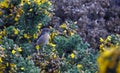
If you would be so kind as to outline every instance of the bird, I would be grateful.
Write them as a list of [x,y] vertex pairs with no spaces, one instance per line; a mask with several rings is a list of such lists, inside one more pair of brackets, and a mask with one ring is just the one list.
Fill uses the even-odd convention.
[[39,34],[39,35],[36,42],[37,45],[44,46],[48,43],[50,37],[49,33],[50,35],[50,29],[48,28],[44,28],[41,30],[41,34]]
[[39,45],[44,51],[44,48],[49,41],[50,35],[50,29],[48,28],[45,28],[41,29],[41,32],[35,42],[35,45]]

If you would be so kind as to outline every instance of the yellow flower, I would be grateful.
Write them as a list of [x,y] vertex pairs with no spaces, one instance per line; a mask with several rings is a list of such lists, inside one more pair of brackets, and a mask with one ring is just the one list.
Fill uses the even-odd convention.
[[31,12],[34,10],[32,9],[28,10]]
[[25,13],[23,12],[25,11],[21,8],[19,8],[19,14]]
[[24,38],[30,39],[29,38],[31,37],[27,34],[24,34]]
[[8,61],[6,64],[7,68],[9,65]]
[[63,23],[60,27],[64,29],[67,29],[67,27],[66,23]]
[[9,16],[13,16],[13,14],[9,14]]
[[42,26],[42,23],[39,23],[37,27],[39,30]]
[[33,34],[33,38],[36,39],[37,39],[38,35],[37,34]]
[[104,46],[104,44],[101,44],[99,48],[102,49]]
[[[119,64],[120,60],[119,62],[118,58],[120,55],[120,47],[116,48],[113,48],[115,49],[109,48],[105,51],[101,53],[97,60],[99,69],[99,73],[106,73],[108,70],[108,73],[110,72],[109,69],[114,70],[112,71],[116,71],[116,73],[120,73],[120,62]],[[116,62],[116,60],[117,60],[117,61]]]
[[65,30],[62,32],[65,34],[68,32]]
[[3,61],[1,57],[0,58],[0,63],[4,62]]
[[39,0],[33,0],[39,5],[41,5],[41,1]]
[[0,39],[0,44],[2,44],[2,39]]
[[41,0],[41,2],[42,4],[48,1],[46,0]]
[[57,50],[54,48],[53,47],[52,52],[55,52]]
[[17,49],[20,53],[22,51],[21,47],[20,47]]
[[41,48],[39,47],[41,46],[37,45],[34,47],[38,50]]
[[53,32],[49,35],[51,36],[51,40],[57,35],[59,34],[57,32]]
[[111,41],[111,36],[108,36],[107,39],[109,41]]
[[54,53],[53,58],[56,59],[57,55],[56,57],[56,53],[55,55]]
[[47,44],[51,46],[54,48],[56,47],[56,44],[50,43]]
[[0,39],[2,39],[2,36],[0,34]]
[[81,64],[77,64],[77,68],[79,69],[83,67]]
[[40,5],[46,2],[50,2],[47,0],[34,0],[34,2],[38,4],[39,5]]
[[12,51],[13,56],[16,52],[15,50],[12,50]]
[[24,2],[22,0],[20,4],[22,7],[24,4]]
[[3,72],[6,68],[5,64],[0,63],[0,73],[4,73]]
[[30,1],[27,2],[30,6],[31,2]]
[[120,62],[119,60],[118,65],[116,71],[118,73],[120,73]]
[[103,38],[100,38],[100,42],[104,42]]
[[16,21],[18,21],[18,17],[17,16],[13,19]]
[[14,30],[14,34],[17,35],[18,34],[18,30],[16,28],[12,29]]
[[8,8],[9,6],[8,2],[9,4],[9,1],[7,0],[3,0],[3,2],[0,2],[0,8]]
[[23,70],[26,68],[22,67],[19,69]]
[[73,53],[69,56],[73,59],[75,58],[75,54]]
[[105,50],[102,54],[106,57],[113,55],[111,54],[116,50],[112,49],[108,49],[110,50]]
[[0,35],[6,35],[6,30],[5,29],[2,31],[0,31]]
[[70,36],[74,35],[74,33],[72,32],[70,32]]
[[51,5],[53,4],[49,1],[48,0],[48,5],[52,6]]
[[2,14],[2,10],[0,10],[0,17]]
[[46,9],[44,12],[44,14],[49,15],[49,13]]

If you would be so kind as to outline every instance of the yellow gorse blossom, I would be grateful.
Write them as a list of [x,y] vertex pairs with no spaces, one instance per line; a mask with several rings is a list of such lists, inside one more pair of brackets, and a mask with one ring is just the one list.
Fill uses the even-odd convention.
[[67,32],[67,30],[64,30],[63,33],[66,34]]
[[6,35],[6,30],[5,29],[2,31],[0,31],[0,35],[2,36]]
[[2,10],[0,10],[0,17],[2,14]]
[[30,1],[31,0],[21,0],[21,1],[20,5],[23,6],[25,4],[23,3],[31,4]]
[[53,58],[56,59],[57,57],[56,53],[55,55],[54,53]]
[[20,52],[22,51],[22,48],[20,47],[16,49]]
[[54,48],[53,47],[52,52],[55,52],[57,50]]
[[39,47],[41,46],[37,45],[34,47],[38,50],[41,48]]
[[9,4],[9,0],[2,0],[4,1],[0,2],[0,8],[8,8],[9,6],[8,2]]
[[52,3],[49,1],[48,2],[48,3],[51,7]]
[[81,64],[77,64],[77,68],[79,69],[83,67]]
[[63,23],[60,27],[64,29],[67,29],[67,27],[66,23]]
[[50,35],[50,41],[56,36],[59,34],[56,32],[52,32]]
[[100,42],[104,42],[103,38],[100,38]]
[[15,50],[12,50],[12,51],[13,56],[16,52]]
[[4,69],[5,71],[6,66],[4,64],[0,63],[0,73],[3,73]]
[[48,45],[52,46],[54,49],[56,46],[56,44],[50,43],[49,41]]
[[[120,46],[119,37],[118,38],[119,34],[118,36],[110,35],[112,36],[108,36],[105,40],[102,38],[100,38],[100,43],[101,43],[99,47],[101,52],[108,50],[109,50],[109,48],[115,49],[113,48],[118,48],[119,44]],[[114,38],[118,39],[119,40],[114,40]],[[112,38],[113,38],[113,39],[112,40]],[[114,44],[114,42],[115,42],[115,43]]]
[[8,61],[6,64],[7,68],[9,65]]
[[42,23],[39,23],[37,26],[38,29],[41,29],[42,25]]
[[3,61],[1,57],[0,58],[0,63],[4,62]]
[[15,17],[14,20],[17,21],[18,21],[18,17]]
[[2,35],[0,35],[0,39],[2,39]]
[[[105,51],[101,52],[101,53],[97,60],[99,69],[99,73],[107,73],[111,70],[107,70],[109,69],[114,70],[112,71],[116,71],[112,73],[120,73],[120,60],[118,59],[120,55],[120,47],[116,46],[118,47],[113,47],[105,48]],[[120,46],[120,45],[119,44],[119,46]]]
[[43,3],[44,3],[48,1],[49,0],[40,0],[42,4]]
[[72,52],[70,56],[73,60],[75,58],[75,54],[73,53]]
[[49,15],[49,13],[46,9],[44,12],[44,14]]
[[33,34],[33,38],[36,39],[37,39],[38,35],[37,34]]
[[32,0],[35,2],[39,5],[43,4],[44,3],[48,2],[49,5],[51,5],[51,2],[47,0]]
[[30,12],[34,11],[32,10],[34,9],[29,9]]
[[24,34],[24,38],[30,39],[29,38],[31,37],[27,34]]
[[111,41],[111,36],[108,36],[106,40],[107,41]]
[[19,33],[18,29],[14,28],[13,27],[14,34],[17,35]]
[[120,60],[118,63],[118,66],[116,70],[117,73],[120,73]]
[[71,36],[75,34],[73,31],[69,31],[69,35]]
[[23,70],[26,68],[22,67],[19,69]]

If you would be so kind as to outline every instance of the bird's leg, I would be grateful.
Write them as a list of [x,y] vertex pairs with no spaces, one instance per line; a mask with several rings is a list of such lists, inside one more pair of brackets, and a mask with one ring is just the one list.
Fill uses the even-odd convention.
[[40,52],[38,48],[37,52],[39,56],[41,54],[38,52]]

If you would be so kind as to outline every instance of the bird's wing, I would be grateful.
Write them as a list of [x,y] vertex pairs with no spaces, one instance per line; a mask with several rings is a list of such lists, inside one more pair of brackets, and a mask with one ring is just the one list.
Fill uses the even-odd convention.
[[45,41],[45,37],[46,36],[42,35],[39,37],[38,38],[36,42],[36,44],[42,45],[42,43],[43,45]]

